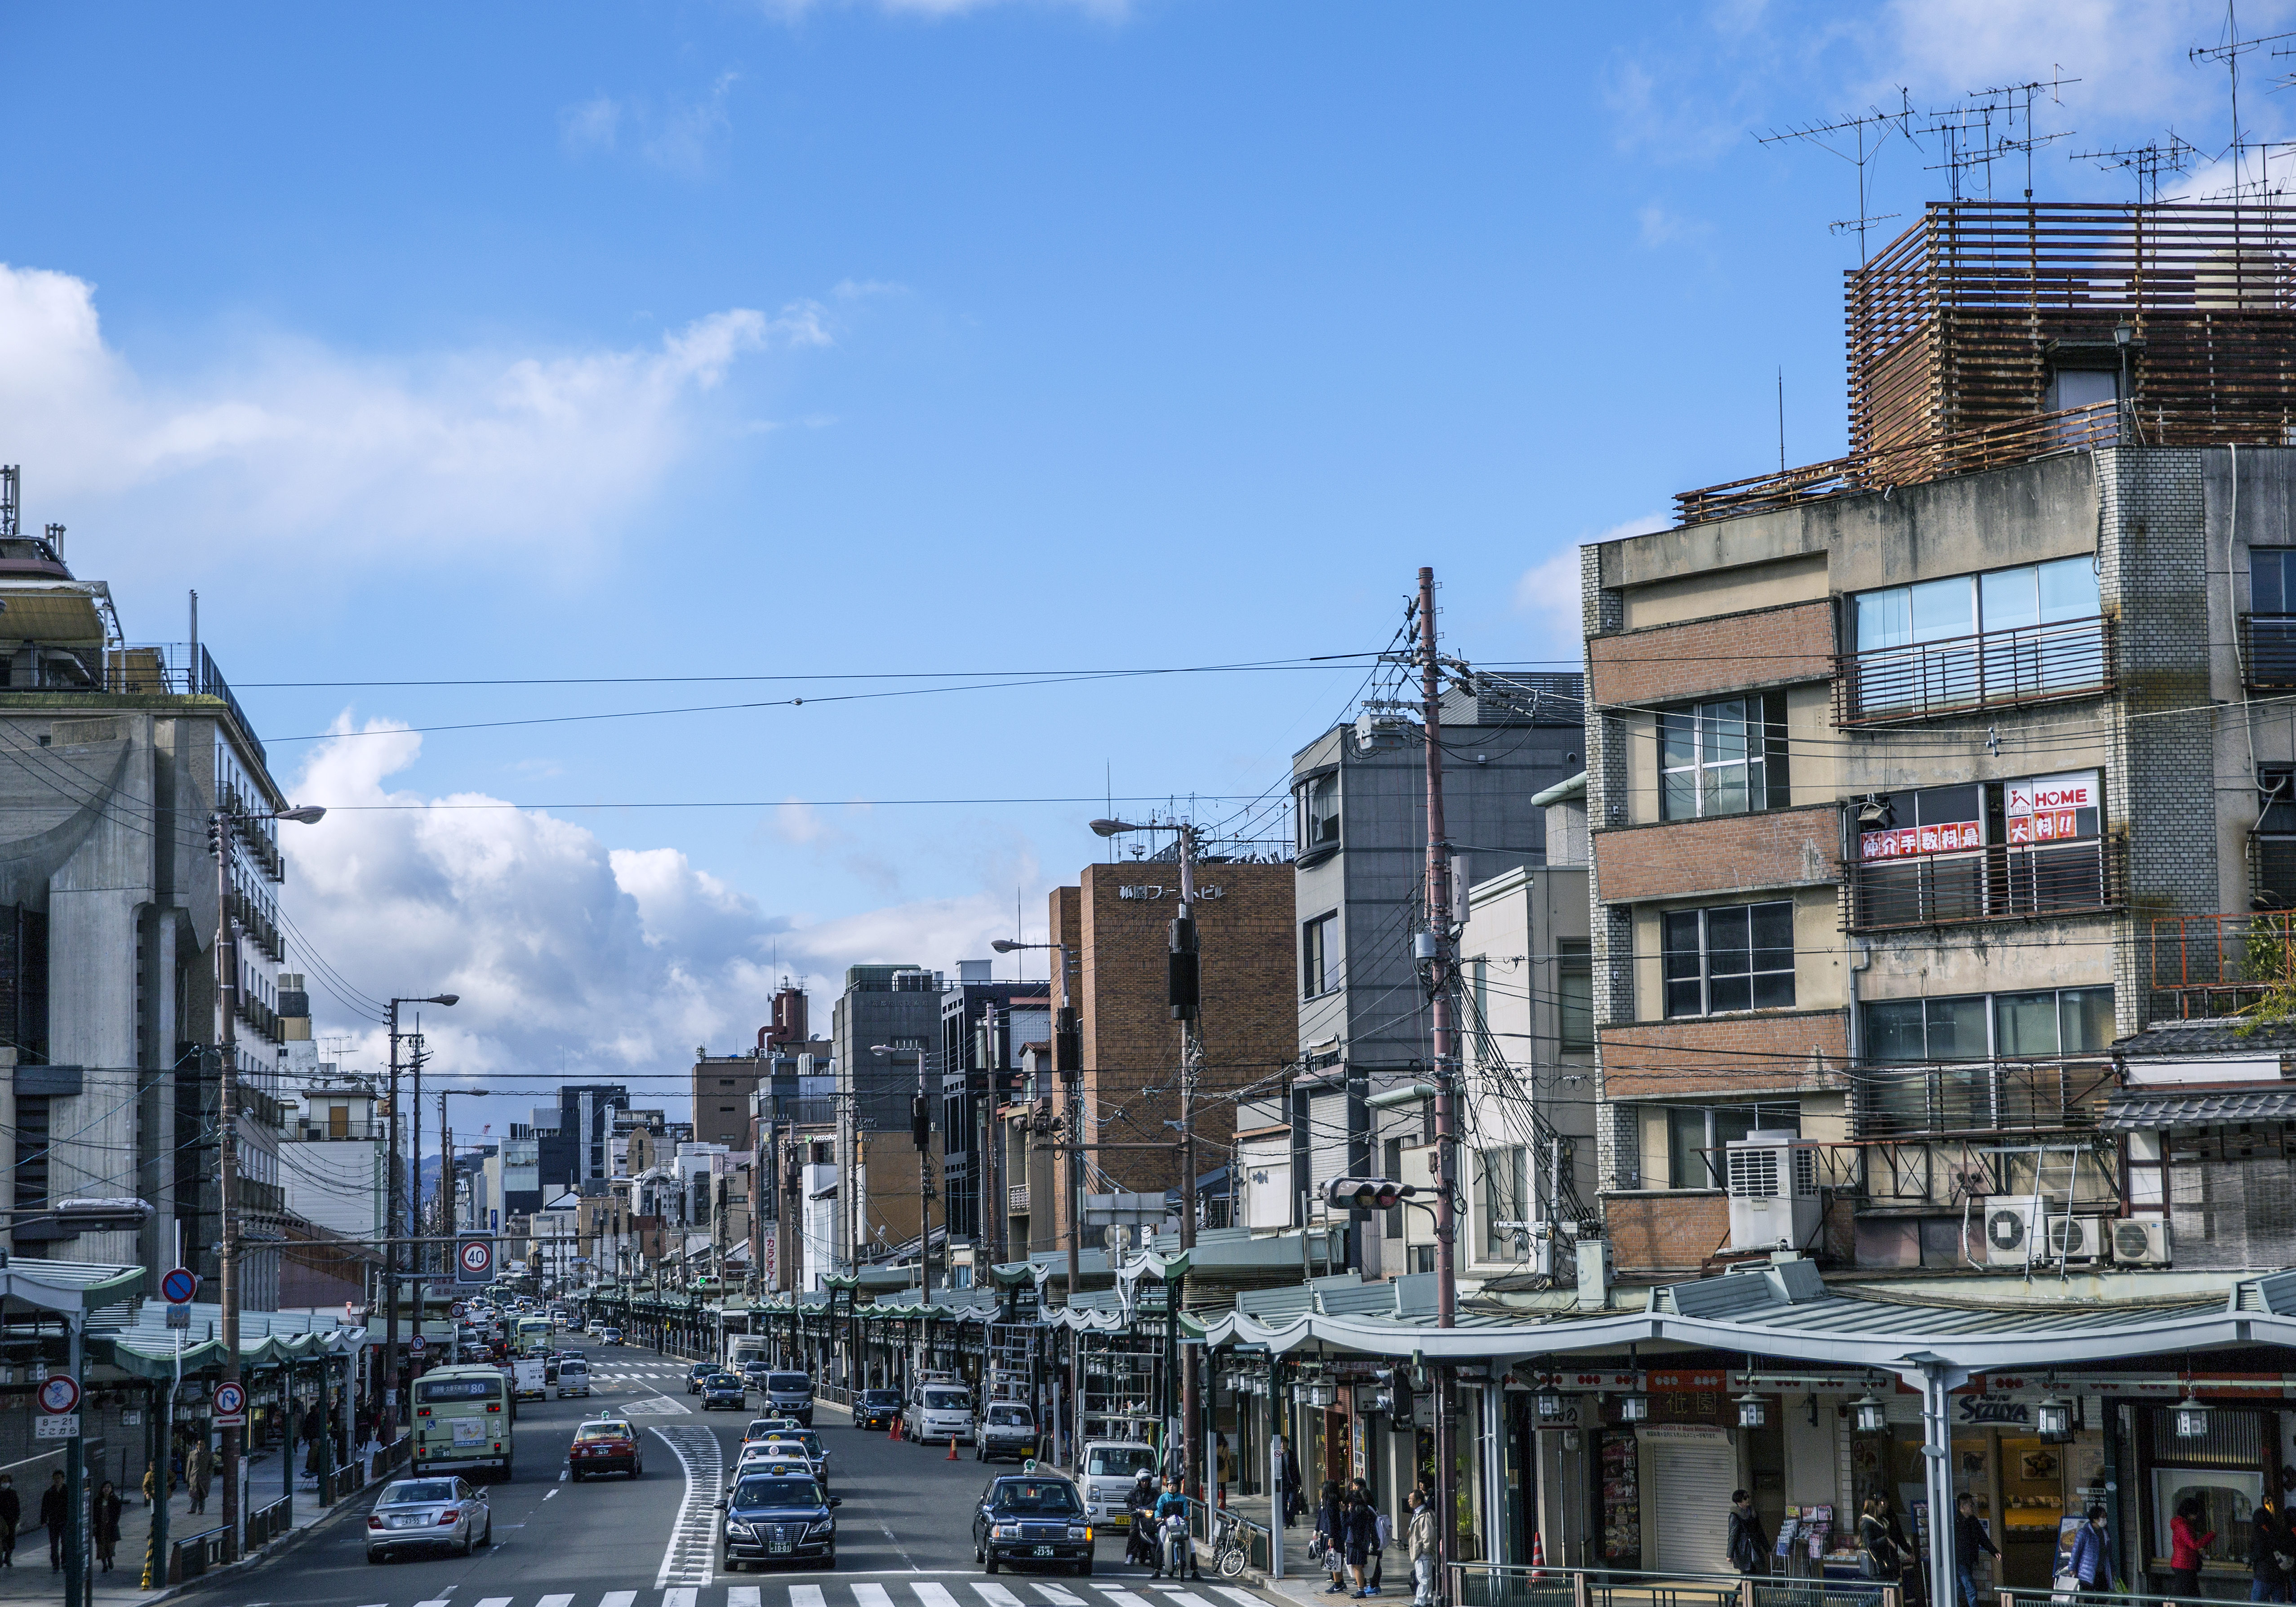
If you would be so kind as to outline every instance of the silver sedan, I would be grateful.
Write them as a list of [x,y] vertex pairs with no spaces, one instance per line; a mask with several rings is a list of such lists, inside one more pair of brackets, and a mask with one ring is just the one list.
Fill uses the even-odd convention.
[[491,1545],[491,1518],[484,1494],[462,1478],[438,1477],[399,1480],[387,1485],[367,1520],[366,1558],[372,1564],[404,1550],[440,1546],[467,1556],[477,1546]]

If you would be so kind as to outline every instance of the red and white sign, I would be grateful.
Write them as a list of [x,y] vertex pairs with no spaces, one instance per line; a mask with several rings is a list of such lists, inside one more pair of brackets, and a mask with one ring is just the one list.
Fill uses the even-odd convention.
[[74,1412],[81,1399],[81,1390],[76,1380],[64,1373],[51,1375],[37,1387],[36,1398],[41,1411],[51,1415],[62,1415]]
[[1870,861],[1972,849],[1982,848],[1981,823],[1973,821],[1933,824],[1861,832],[1859,840],[1861,859]]
[[2007,840],[2012,844],[2038,844],[2073,840],[2080,836],[2079,811],[2098,809],[2101,794],[2099,773],[2091,771],[2006,783],[2004,789]]

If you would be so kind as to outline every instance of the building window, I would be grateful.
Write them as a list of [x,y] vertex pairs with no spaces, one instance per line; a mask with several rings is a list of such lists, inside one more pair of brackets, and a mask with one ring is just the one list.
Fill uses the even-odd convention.
[[1591,1051],[1594,1047],[1593,971],[1589,939],[1562,939],[1557,942],[1557,993],[1559,1047],[1564,1051]]
[[1785,807],[1789,799],[1784,698],[1775,693],[1702,703],[1660,714],[1660,817],[1677,820]]
[[1302,923],[1302,996],[1316,997],[1335,989],[1338,984],[1336,957],[1332,947],[1336,935],[1336,911]]
[[1849,680],[1848,713],[1854,718],[1896,717],[2102,689],[2108,675],[2095,560],[2083,556],[1978,574],[1968,574],[1859,594],[1852,600],[1856,663]]
[[2114,1036],[2113,988],[2104,987],[1880,1002],[1863,1006],[1864,1056],[1868,1062],[1942,1064],[2005,1059],[2046,1059],[2103,1054]]
[[1664,1120],[1668,1168],[1667,1187],[1677,1189],[1720,1189],[1726,1184],[1725,1146],[1756,1131],[1800,1131],[1799,1103],[1747,1106],[1669,1107],[1659,1112]]
[[2251,548],[2250,554],[2251,581],[2251,612],[2244,623],[2245,681],[2249,686],[2276,689],[2296,685],[2296,548]]
[[2296,771],[2286,767],[2262,767],[2258,770],[2259,814],[2251,845],[2251,905],[2259,909],[2283,910],[2296,908]]
[[1665,1013],[1669,1018],[1697,1016],[1756,1009],[1788,1008],[1794,1004],[1793,905],[1790,900],[1666,913],[1662,918]]
[[1302,855],[1339,845],[1341,832],[1339,775],[1335,772],[1314,777],[1297,788],[1298,849]]
[[1529,1219],[1528,1151],[1520,1145],[1483,1150],[1478,1156],[1485,1237],[1485,1259],[1494,1261],[1513,1261],[1522,1259],[1525,1229],[1515,1226]]
[[1851,881],[1851,930],[1857,931],[2106,909],[2123,900],[2118,857],[2105,834],[2101,771],[2087,771],[1866,796],[1850,802],[1857,840]]

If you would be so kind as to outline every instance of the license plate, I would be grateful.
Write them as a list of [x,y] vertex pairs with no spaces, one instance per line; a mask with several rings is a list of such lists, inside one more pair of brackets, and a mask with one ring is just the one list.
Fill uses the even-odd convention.
[[768,1549],[771,1554],[789,1554],[791,1550],[791,1543],[784,1541],[775,1541],[769,1544]]
[[1054,1555],[1054,1548],[1049,1545],[1034,1546],[1032,1554],[1038,1557],[1049,1557]]

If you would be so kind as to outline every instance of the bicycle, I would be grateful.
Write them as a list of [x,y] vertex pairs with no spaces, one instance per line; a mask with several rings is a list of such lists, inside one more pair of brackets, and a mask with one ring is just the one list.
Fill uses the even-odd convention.
[[1217,1513],[1213,1560],[1217,1572],[1223,1578],[1233,1578],[1241,1574],[1248,1562],[1241,1518],[1224,1511]]

